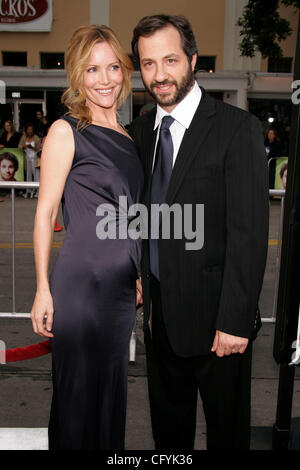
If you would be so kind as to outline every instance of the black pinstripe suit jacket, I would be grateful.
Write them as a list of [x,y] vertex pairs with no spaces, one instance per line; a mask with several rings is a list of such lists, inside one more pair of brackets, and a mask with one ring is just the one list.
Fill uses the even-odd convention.
[[[217,329],[233,335],[254,338],[260,325],[258,302],[262,284],[267,253],[269,209],[267,165],[260,122],[256,117],[245,111],[212,98],[202,88],[202,98],[189,128],[185,133],[178,153],[167,192],[166,203],[170,205],[177,203],[183,208],[185,204],[204,204],[204,244],[201,250],[186,250],[186,238],[179,239],[159,240],[159,262],[163,315],[169,341],[175,353],[184,358],[209,353]],[[153,156],[156,133],[153,129],[156,108],[133,122],[130,132],[137,146],[144,168],[146,179],[143,202],[149,207],[149,199]],[[146,328],[150,311],[149,260],[148,242],[144,240],[141,270],[143,283],[145,326]]]

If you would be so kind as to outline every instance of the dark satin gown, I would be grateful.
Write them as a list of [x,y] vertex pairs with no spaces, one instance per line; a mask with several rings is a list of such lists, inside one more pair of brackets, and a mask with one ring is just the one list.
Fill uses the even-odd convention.
[[66,231],[64,242],[50,276],[50,287],[54,304],[53,338],[51,338],[53,394],[49,425],[49,449],[123,449],[124,444],[127,388],[128,354],[130,337],[134,324],[135,314],[137,266],[140,260],[140,242],[130,239],[99,239],[95,230],[102,216],[96,215],[99,204],[110,204],[115,210],[115,220],[120,220],[119,196],[126,196],[129,205],[139,202],[143,184],[143,172],[135,145],[128,137],[111,129],[92,124],[82,132],[76,130],[77,120],[69,116],[63,118],[72,126],[75,144],[75,154],[71,169],[66,181],[62,201],[63,214]]

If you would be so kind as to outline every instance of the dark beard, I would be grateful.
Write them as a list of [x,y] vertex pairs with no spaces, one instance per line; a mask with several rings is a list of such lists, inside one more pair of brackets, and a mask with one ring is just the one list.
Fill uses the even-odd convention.
[[[144,82],[145,87],[149,93],[155,100],[160,106],[165,107],[172,106],[176,105],[183,100],[190,90],[194,82],[194,75],[190,63],[188,70],[186,74],[182,79],[180,83],[173,81],[166,80],[162,82],[152,82],[150,87],[146,86]],[[168,100],[162,100],[152,91],[155,86],[160,85],[165,85],[168,84],[174,84],[176,88],[175,95],[167,101]]]

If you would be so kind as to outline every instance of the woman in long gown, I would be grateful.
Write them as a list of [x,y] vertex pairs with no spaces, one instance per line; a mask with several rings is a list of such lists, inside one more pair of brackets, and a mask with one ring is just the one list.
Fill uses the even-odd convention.
[[[97,237],[97,226],[101,220],[99,206],[112,208],[109,222],[116,223],[125,216],[119,206],[119,196],[127,197],[128,206],[139,201],[143,183],[143,172],[134,143],[117,121],[117,108],[126,98],[130,89],[131,64],[113,32],[108,27],[91,25],[79,28],[73,35],[66,56],[66,63],[70,86],[62,98],[69,110],[68,114],[54,122],[50,129],[43,147],[40,188],[34,228],[34,247],[37,283],[37,289],[31,315],[34,332],[51,339],[53,394],[49,425],[49,449],[123,449],[124,445],[129,341],[134,323],[136,306],[141,300],[141,289],[137,274],[140,252],[139,241],[131,239]],[[48,269],[54,226],[61,199],[66,236],[48,281]]]

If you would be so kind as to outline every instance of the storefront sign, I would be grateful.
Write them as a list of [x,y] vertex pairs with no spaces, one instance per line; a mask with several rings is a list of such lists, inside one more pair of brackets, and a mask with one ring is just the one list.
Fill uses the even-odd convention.
[[52,0],[0,0],[0,31],[9,31],[22,32],[27,31],[32,32],[51,31],[52,21]]

